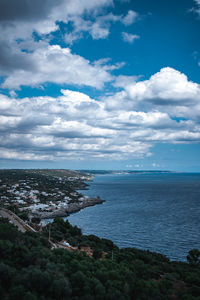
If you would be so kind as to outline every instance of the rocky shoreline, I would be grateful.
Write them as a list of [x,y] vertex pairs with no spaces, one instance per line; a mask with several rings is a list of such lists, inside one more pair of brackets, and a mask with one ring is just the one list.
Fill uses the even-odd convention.
[[48,212],[32,211],[31,213],[31,217],[36,217],[42,219],[49,219],[59,217],[66,217],[73,213],[80,211],[80,210],[90,206],[93,206],[99,204],[101,204],[106,201],[99,198],[101,197],[96,197],[98,198],[84,198],[84,200],[80,202],[69,203],[68,205],[59,209],[53,212]]

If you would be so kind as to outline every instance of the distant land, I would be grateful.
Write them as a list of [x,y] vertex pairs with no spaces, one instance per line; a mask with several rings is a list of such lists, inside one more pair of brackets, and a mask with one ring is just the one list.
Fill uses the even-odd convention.
[[92,170],[83,169],[79,170],[76,170],[80,172],[87,173],[96,175],[111,174],[124,174],[141,173],[176,173],[176,171],[160,170]]

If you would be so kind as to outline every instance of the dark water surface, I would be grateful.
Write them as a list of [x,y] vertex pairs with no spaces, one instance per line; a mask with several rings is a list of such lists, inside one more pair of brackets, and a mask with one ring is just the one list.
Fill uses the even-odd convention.
[[135,174],[112,175],[99,175],[95,177],[88,191],[83,191],[83,195],[94,196],[99,196],[107,201],[103,204],[87,208],[75,214],[71,215],[68,219],[72,224],[81,227],[84,234],[94,234],[98,236],[110,239],[120,247],[134,247],[162,253],[174,260],[185,260],[188,251],[193,248],[200,248],[200,174],[178,173],[133,173]]

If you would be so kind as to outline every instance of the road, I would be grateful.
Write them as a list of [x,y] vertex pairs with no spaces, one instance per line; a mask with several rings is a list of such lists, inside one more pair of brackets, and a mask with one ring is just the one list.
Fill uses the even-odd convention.
[[[27,224],[24,221],[11,211],[4,208],[0,208],[0,217],[7,218],[12,224],[18,228],[18,230],[24,233],[24,232],[29,231],[37,232],[37,231]],[[58,248],[62,248],[62,246],[56,243],[53,243],[49,238],[49,243],[51,244],[51,248],[52,250]]]
[[4,218],[7,218],[13,225],[17,227],[19,231],[23,232],[23,233],[27,231],[34,231],[35,233],[35,230],[24,222],[24,221],[15,214],[9,210],[2,208],[0,208],[0,216]]

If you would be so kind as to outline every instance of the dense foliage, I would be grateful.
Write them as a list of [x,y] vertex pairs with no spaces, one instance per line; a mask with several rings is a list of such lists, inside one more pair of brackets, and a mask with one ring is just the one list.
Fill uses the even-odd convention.
[[[0,219],[0,299],[11,300],[9,299],[22,300],[47,300],[55,299],[60,300],[65,299],[82,300],[103,299],[107,300],[150,299],[199,299],[200,295],[200,270],[199,265],[193,263],[189,264],[181,262],[171,262],[163,255],[140,250],[132,248],[120,249],[110,241],[93,236],[86,236],[82,235],[81,230],[60,219],[56,219],[52,224],[47,226],[42,232],[38,233],[27,232],[25,233],[18,232],[16,228],[4,219]],[[71,251],[64,249],[52,249],[48,239],[50,233],[52,243],[65,239],[72,245],[77,247],[77,250]],[[94,255],[90,256],[79,250],[84,246],[89,247]],[[191,252],[192,257],[198,253]]]

